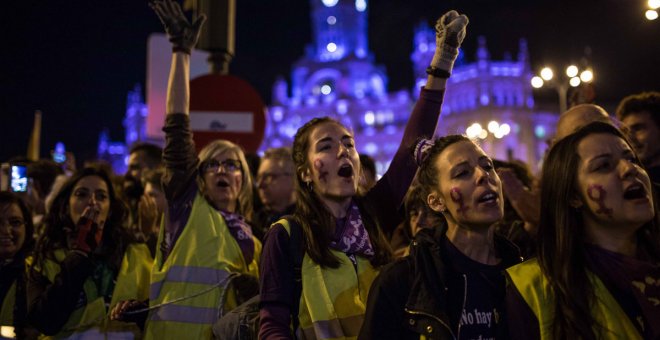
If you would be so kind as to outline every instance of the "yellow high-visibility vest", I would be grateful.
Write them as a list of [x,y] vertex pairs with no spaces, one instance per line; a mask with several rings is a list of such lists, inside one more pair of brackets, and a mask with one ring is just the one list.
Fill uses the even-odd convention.
[[[261,251],[261,243],[254,237],[255,253],[251,263],[245,263],[241,248],[230,233],[222,215],[206,201],[204,197],[198,193],[194,200],[190,216],[183,230],[166,260],[158,246],[151,275],[150,306],[166,304],[150,311],[145,328],[145,339],[212,339],[212,326],[218,319],[220,305],[219,301],[224,289],[227,277],[232,273],[243,273],[258,276],[258,261]],[[228,295],[224,309],[225,313],[237,306],[231,291]],[[162,243],[165,227],[161,225],[158,244]],[[168,304],[176,299],[181,301]]]
[[[73,311],[59,333],[51,337],[44,336],[43,338],[65,338],[73,335],[79,338],[96,338],[127,339],[138,338],[142,335],[139,327],[134,323],[115,321],[109,321],[108,313],[114,305],[123,300],[135,300],[142,301],[148,299],[149,287],[149,279],[152,262],[148,247],[144,244],[130,244],[126,250],[116,280],[110,305],[106,306],[103,296],[99,296],[95,282],[90,277],[83,283],[83,289],[86,305],[80,307]],[[59,249],[54,252],[55,261],[47,259],[44,264],[43,268],[35,268],[52,283],[61,270],[60,264],[66,256],[67,251]],[[30,258],[28,264],[32,263]]]
[[[554,319],[554,310],[555,302],[553,293],[546,278],[543,274],[536,258],[532,259],[507,269],[510,278],[513,284],[535,315],[538,321],[541,339],[552,340],[552,323]],[[623,310],[598,277],[589,271],[588,276],[592,283],[597,301],[593,304],[592,315],[598,326],[593,328],[596,335],[603,339],[642,339],[637,329]]]
[[[365,257],[356,256],[357,262],[356,267],[344,252],[331,250],[334,255],[342,261],[338,268],[323,268],[312,260],[307,254],[304,255],[301,268],[302,284],[302,291],[299,309],[299,327],[297,334],[299,339],[356,339],[363,323],[369,290],[378,272]],[[290,235],[290,226],[286,220],[275,222],[281,224]]]

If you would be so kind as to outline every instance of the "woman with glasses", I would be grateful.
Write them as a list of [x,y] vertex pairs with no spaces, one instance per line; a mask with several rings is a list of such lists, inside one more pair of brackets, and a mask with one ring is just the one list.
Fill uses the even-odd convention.
[[31,214],[26,204],[15,194],[8,192],[0,192],[0,301],[1,305],[0,314],[0,327],[13,327],[16,338],[20,339],[27,338],[29,330],[26,326],[27,304],[25,293],[26,285],[26,274],[25,260],[32,250],[34,243],[33,234],[34,230]]
[[[252,180],[244,154],[240,147],[228,141],[218,140],[204,147],[197,156],[192,138],[189,115],[189,83],[190,53],[196,42],[205,17],[201,17],[191,25],[184,16],[178,4],[170,0],[163,0],[150,4],[164,25],[173,47],[172,61],[167,98],[165,127],[166,143],[163,154],[165,169],[163,185],[168,203],[168,215],[160,232],[157,251],[151,278],[150,307],[145,332],[145,339],[208,339],[212,337],[212,325],[218,319],[220,307],[227,311],[236,306],[237,301],[233,291],[225,292],[225,286],[231,273],[257,275],[261,244],[253,235],[246,221],[252,214]],[[117,310],[115,317],[121,318],[124,311],[132,309],[129,304],[124,310]],[[221,302],[223,296],[227,296],[226,303]]]
[[125,205],[116,196],[109,176],[103,169],[85,168],[74,174],[63,186],[54,199],[50,209],[44,220],[44,228],[36,243],[29,273],[27,290],[28,310],[28,322],[44,334],[56,338],[71,337],[139,337],[141,331],[133,324],[109,320],[107,316],[109,309],[120,301],[129,299],[144,300],[148,298],[151,263],[149,251],[145,244],[133,242],[132,234],[126,230],[127,212]]

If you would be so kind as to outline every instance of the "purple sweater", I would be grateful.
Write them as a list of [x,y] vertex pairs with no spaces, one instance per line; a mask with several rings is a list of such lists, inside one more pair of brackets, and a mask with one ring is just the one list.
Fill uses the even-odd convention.
[[[391,235],[401,218],[398,214],[398,210],[417,170],[417,165],[411,154],[412,147],[419,137],[432,137],[439,117],[444,92],[422,89],[420,97],[413,110],[405,129],[402,141],[386,173],[366,195],[364,201],[375,207],[374,211],[378,211],[379,215],[375,216],[386,235]],[[260,271],[260,282],[261,306],[260,315],[261,325],[259,335],[259,339],[291,339],[291,304],[293,300],[294,275],[293,270],[294,265],[289,253],[289,235],[281,225],[275,225],[269,231],[264,245]]]

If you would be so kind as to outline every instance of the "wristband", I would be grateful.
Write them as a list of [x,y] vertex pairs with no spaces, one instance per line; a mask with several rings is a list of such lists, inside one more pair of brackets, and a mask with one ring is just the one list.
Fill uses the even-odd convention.
[[430,67],[427,67],[426,72],[427,74],[436,78],[442,78],[446,79],[450,77],[452,75],[449,71],[432,66],[428,66]]

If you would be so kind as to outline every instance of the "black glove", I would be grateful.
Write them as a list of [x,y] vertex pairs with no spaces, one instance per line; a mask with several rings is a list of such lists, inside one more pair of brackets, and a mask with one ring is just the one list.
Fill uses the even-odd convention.
[[173,48],[173,52],[181,52],[189,54],[198,41],[202,25],[206,20],[206,16],[202,15],[191,25],[183,13],[179,4],[172,0],[158,0],[150,3],[150,7],[155,11],[165,29]]

